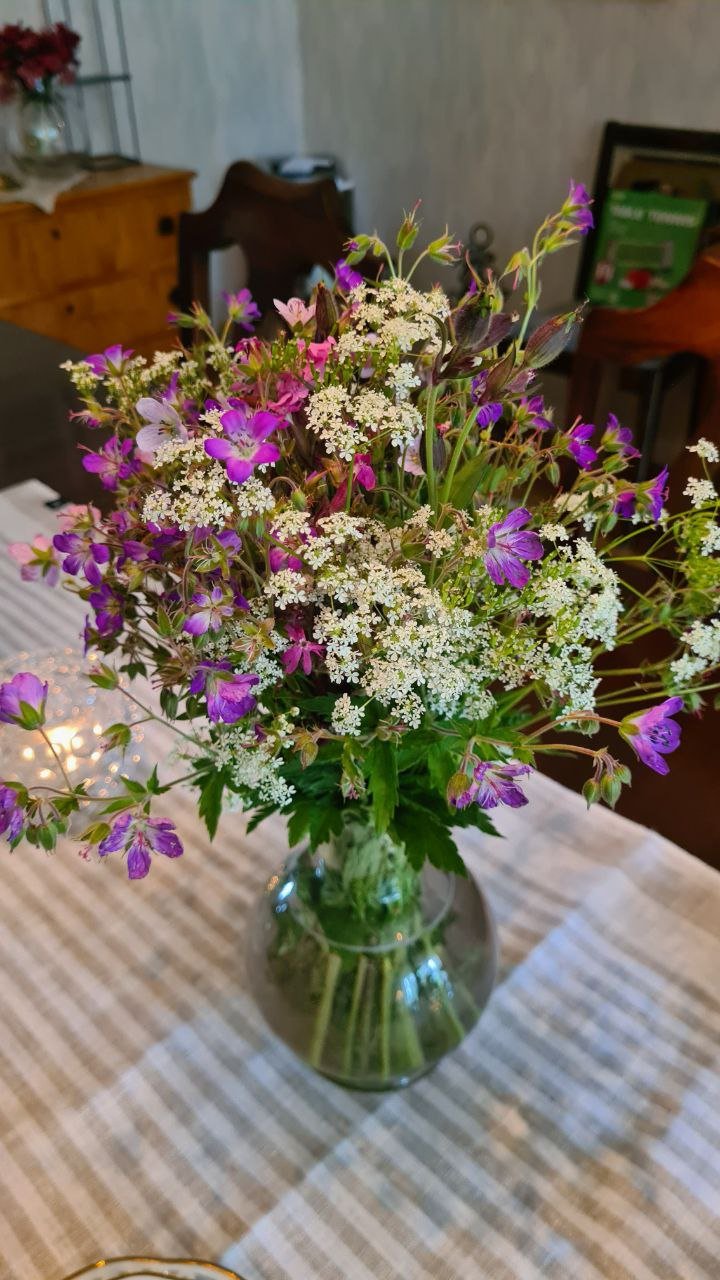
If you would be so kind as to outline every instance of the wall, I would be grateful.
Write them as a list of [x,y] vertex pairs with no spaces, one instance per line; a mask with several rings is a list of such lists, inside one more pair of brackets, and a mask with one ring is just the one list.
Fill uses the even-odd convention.
[[[719,0],[360,0],[298,0],[305,108],[306,147],[334,151],[344,159],[357,182],[357,216],[363,229],[376,224],[382,233],[393,229],[400,210],[422,195],[427,228],[449,226],[461,236],[476,218],[486,219],[495,227],[500,258],[527,241],[535,225],[562,201],[569,178],[591,180],[603,123],[610,118],[642,123],[720,129],[720,79],[716,70],[720,40]],[[572,286],[575,258],[563,253],[547,265],[546,300],[563,301]]]

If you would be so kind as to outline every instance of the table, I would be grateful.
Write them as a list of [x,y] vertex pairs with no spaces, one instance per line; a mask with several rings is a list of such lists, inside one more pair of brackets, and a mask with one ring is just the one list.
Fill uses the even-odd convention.
[[[243,929],[255,893],[283,855],[283,823],[274,820],[247,837],[239,818],[227,814],[211,847],[186,796],[171,802],[188,851],[179,864],[157,858],[148,880],[128,885],[120,865],[85,864],[67,846],[51,859],[28,847],[2,856],[0,914],[0,1274],[4,1280],[55,1280],[97,1256],[147,1252],[222,1259],[251,1280],[529,1280],[697,1280],[717,1276],[720,1251],[720,876],[651,832],[598,808],[587,815],[579,797],[538,776],[531,785],[533,810],[501,813],[502,841],[464,833],[462,848],[497,912],[502,950],[500,983],[477,1029],[435,1072],[402,1094],[354,1095],[320,1080],[267,1032],[244,981]],[[16,582],[13,566],[0,557],[0,651],[9,652],[51,642],[72,644],[80,624],[76,601]],[[44,489],[35,485],[0,494],[0,541],[48,526]],[[167,744],[154,745],[162,765]]]

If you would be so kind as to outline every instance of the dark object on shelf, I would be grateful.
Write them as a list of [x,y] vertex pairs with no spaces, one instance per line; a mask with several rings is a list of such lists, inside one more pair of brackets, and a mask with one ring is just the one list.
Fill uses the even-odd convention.
[[[317,265],[328,268],[342,255],[344,243],[350,233],[341,196],[333,179],[328,177],[306,182],[292,182],[273,176],[247,161],[237,161],[227,170],[220,190],[213,204],[202,212],[181,214],[178,252],[178,287],[173,297],[181,310],[188,310],[195,300],[208,309],[210,300],[209,271],[210,253],[236,245],[240,247],[247,261],[249,287],[263,315],[271,313],[274,297],[286,298],[294,293],[297,282]],[[191,342],[192,331],[183,331]]]
[[494,241],[494,233],[490,225],[482,221],[478,221],[472,225],[468,233],[467,241],[463,247],[463,255],[460,267],[459,296],[463,296],[470,288],[473,278],[473,273],[482,279],[486,279],[488,270],[494,270],[496,256],[491,247]]

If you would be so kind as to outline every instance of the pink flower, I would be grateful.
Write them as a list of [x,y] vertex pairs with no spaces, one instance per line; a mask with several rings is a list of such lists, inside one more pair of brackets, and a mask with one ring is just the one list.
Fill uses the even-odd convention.
[[322,342],[310,342],[308,345],[308,354],[309,360],[319,375],[322,376],[324,372],[325,366],[333,350],[336,346],[336,339],[332,336],[330,336]]
[[235,292],[223,291],[223,298],[228,308],[229,318],[247,332],[252,332],[253,326],[260,318],[260,311],[248,287]]
[[277,311],[288,324],[290,328],[303,327],[311,321],[315,314],[315,304],[306,305],[300,298],[294,297],[284,303],[277,299],[273,300]]
[[79,504],[69,503],[56,513],[60,532],[74,531],[79,522],[86,522],[88,526],[95,525],[100,521],[101,514],[98,508],[91,504]]
[[268,551],[268,562],[271,573],[275,574],[287,569],[297,572],[301,572],[303,568],[303,563],[298,557],[293,555],[288,551],[280,547],[273,546]]
[[23,581],[43,580],[47,586],[55,586],[59,578],[59,566],[51,540],[39,533],[31,544],[21,543],[10,543],[7,549],[9,554],[20,567],[20,576]]
[[252,412],[246,405],[223,413],[220,419],[226,439],[214,437],[205,440],[204,447],[208,455],[225,463],[228,480],[241,485],[252,475],[256,466],[277,461],[281,455],[277,445],[267,442],[267,437],[283,424],[275,415],[264,410]]
[[300,664],[306,675],[311,675],[313,655],[322,657],[325,651],[323,646],[307,639],[302,628],[287,624],[286,634],[293,643],[282,653],[281,660],[286,674],[293,674]]
[[268,409],[275,411],[279,416],[283,416],[296,410],[300,407],[309,394],[308,388],[298,379],[287,371],[282,371],[278,377],[275,390],[275,399],[268,402]]

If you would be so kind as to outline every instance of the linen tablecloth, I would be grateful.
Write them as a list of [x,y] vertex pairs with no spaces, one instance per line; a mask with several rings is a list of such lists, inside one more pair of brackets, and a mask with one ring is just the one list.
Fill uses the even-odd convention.
[[[300,1065],[265,1027],[246,984],[242,940],[254,896],[284,853],[283,823],[274,820],[247,837],[239,818],[227,814],[211,846],[186,795],[169,801],[188,851],[179,863],[157,859],[146,882],[127,884],[121,864],[83,863],[68,845],[51,858],[28,847],[0,856],[0,1275],[3,1280],[55,1280],[95,1257],[136,1253],[221,1259],[251,1280],[511,1280],[544,1276],[575,1280],[692,1280],[720,1275],[720,876],[657,835],[599,808],[587,814],[580,798],[538,776],[531,787],[532,808],[499,815],[504,840],[463,834],[463,852],[488,893],[499,925],[503,964],[497,989],[476,1030],[429,1076],[402,1094],[366,1095],[346,1093]],[[81,617],[75,601],[35,584],[22,585],[0,551],[0,652],[76,643]],[[0,541],[51,527],[43,488],[33,484],[0,496]],[[168,746],[162,734],[153,745],[162,767]]]

